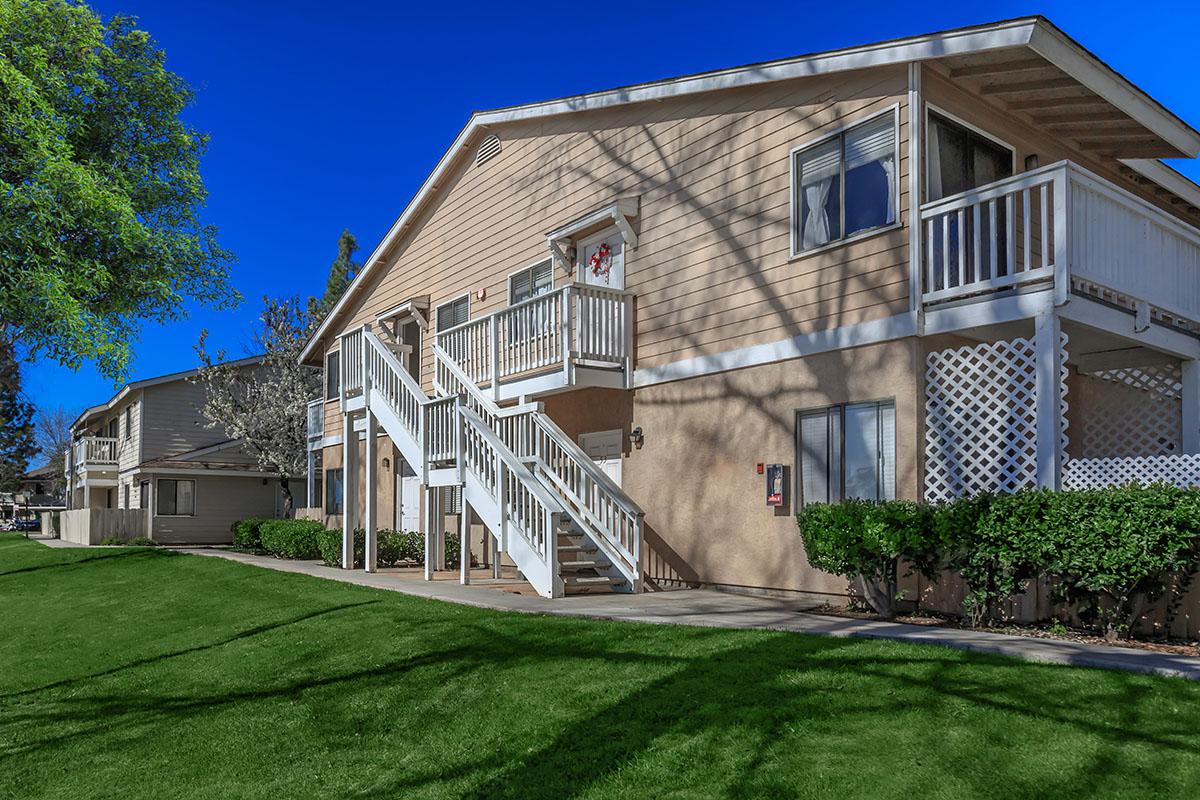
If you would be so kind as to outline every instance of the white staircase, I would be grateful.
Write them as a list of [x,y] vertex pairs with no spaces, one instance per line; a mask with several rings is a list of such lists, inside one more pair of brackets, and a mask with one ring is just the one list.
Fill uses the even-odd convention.
[[448,353],[435,343],[437,397],[429,398],[383,341],[365,327],[341,336],[342,396],[359,398],[427,486],[461,485],[463,498],[538,593],[547,597],[598,590],[640,592],[643,511],[545,414],[540,402],[502,407],[486,395]]

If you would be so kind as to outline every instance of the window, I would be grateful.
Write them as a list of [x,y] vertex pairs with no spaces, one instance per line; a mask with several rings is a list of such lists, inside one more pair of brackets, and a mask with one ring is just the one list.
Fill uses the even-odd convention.
[[437,314],[436,327],[438,332],[466,323],[469,319],[469,294],[463,296],[437,307]]
[[128,440],[131,438],[132,428],[132,405],[126,407],[124,415],[125,419],[125,439]]
[[195,516],[195,480],[158,479],[156,516]]
[[[928,201],[934,201],[1009,177],[1013,174],[1013,154],[1011,150],[967,127],[931,111],[928,117],[927,144],[928,154]],[[1003,204],[999,204],[998,211],[1004,210]]]
[[150,485],[149,481],[141,481],[139,488],[139,507],[146,510],[149,506],[149,491]]
[[337,399],[340,392],[340,353],[336,351],[327,354],[326,359],[326,373],[325,377],[326,391],[326,400],[330,400]]
[[131,484],[127,483],[123,486],[123,496],[124,504],[123,506],[126,510],[131,508],[130,502],[131,494]]
[[797,253],[814,249],[863,232],[893,224],[897,221],[896,128],[896,111],[889,112],[848,129],[818,143],[793,152],[793,250]]
[[324,488],[325,492],[325,514],[332,515],[343,513],[343,472],[341,468],[325,470]]
[[528,299],[551,291],[553,287],[553,279],[552,260],[546,260],[514,274],[509,277],[509,304],[514,305]]
[[815,502],[834,503],[846,498],[889,500],[895,498],[895,413],[893,401],[841,405],[797,413],[797,432],[798,496],[802,505]]

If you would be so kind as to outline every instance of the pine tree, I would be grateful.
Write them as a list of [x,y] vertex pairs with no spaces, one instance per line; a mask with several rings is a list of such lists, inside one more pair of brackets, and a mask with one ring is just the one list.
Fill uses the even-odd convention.
[[356,237],[346,228],[338,239],[338,256],[331,265],[324,293],[320,300],[311,306],[309,315],[314,325],[319,325],[342,296],[362,266],[353,260],[354,253],[359,249]]

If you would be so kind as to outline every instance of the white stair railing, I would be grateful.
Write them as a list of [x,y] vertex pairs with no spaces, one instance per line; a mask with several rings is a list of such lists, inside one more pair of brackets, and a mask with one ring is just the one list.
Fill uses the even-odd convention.
[[[543,596],[557,597],[563,594],[561,578],[558,573],[557,536],[562,517],[560,504],[536,479],[532,473],[475,412],[459,404],[463,468],[476,482],[468,487],[481,489],[494,508],[500,529],[497,533],[503,550],[513,556],[525,576]],[[533,555],[534,563],[522,554]],[[474,498],[475,506],[480,504],[479,498]]]
[[477,415],[518,458],[532,462],[568,502],[593,538],[636,591],[640,586],[641,545],[644,526],[644,513],[602,469],[566,434],[547,416],[539,403],[501,408],[476,387],[436,343],[432,348],[439,363],[439,391],[464,395],[464,406]]

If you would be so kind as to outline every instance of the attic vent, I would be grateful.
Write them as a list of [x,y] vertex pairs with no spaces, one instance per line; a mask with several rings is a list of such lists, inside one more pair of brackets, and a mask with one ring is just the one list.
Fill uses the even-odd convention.
[[475,161],[475,166],[480,166],[497,155],[501,152],[501,143],[499,139],[496,135],[490,135],[482,141],[477,151]]

